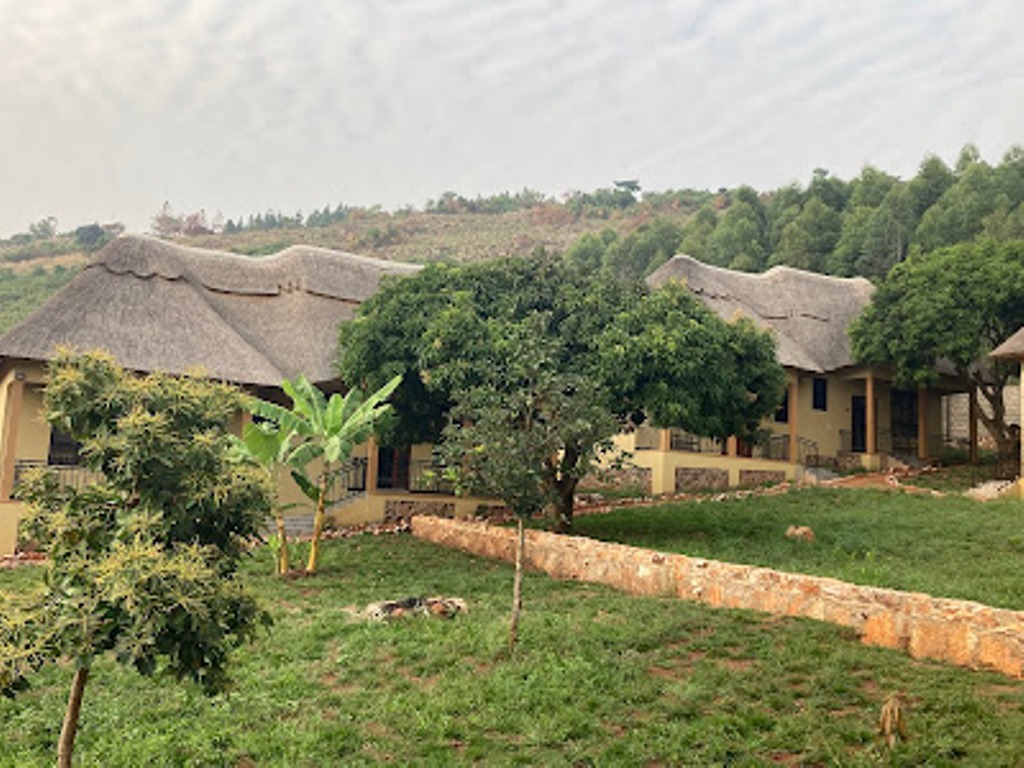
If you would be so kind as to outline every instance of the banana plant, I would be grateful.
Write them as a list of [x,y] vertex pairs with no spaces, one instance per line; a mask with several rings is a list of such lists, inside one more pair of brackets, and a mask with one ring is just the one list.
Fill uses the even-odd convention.
[[257,399],[250,404],[250,412],[273,424],[266,432],[288,436],[281,457],[301,490],[315,505],[314,528],[306,571],[316,573],[320,541],[324,520],[326,503],[338,481],[340,465],[349,459],[354,448],[368,438],[378,420],[391,407],[386,401],[401,382],[401,375],[395,377],[378,390],[364,399],[358,390],[353,389],[343,396],[335,393],[329,399],[303,375],[291,380],[283,380],[282,387],[292,401],[291,409]]
[[279,425],[272,421],[248,422],[244,427],[241,438],[234,437],[234,453],[237,460],[248,461],[261,467],[266,474],[268,483],[274,488],[272,500],[272,510],[277,531],[274,542],[275,558],[275,570],[278,575],[288,574],[290,567],[288,542],[283,513],[297,504],[281,504],[276,489],[276,472],[278,468],[286,466],[294,433],[281,429]]

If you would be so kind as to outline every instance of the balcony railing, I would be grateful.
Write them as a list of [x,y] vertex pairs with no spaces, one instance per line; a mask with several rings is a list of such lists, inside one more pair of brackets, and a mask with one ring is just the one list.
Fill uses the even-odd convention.
[[698,436],[679,429],[671,429],[670,434],[670,450],[706,454],[723,454],[724,442],[717,438],[713,438]]
[[23,460],[15,460],[14,467],[14,481],[15,489],[27,477],[28,473],[34,470],[45,470],[55,474],[60,485],[80,489],[92,482],[96,481],[102,477],[100,474],[92,472],[82,466],[73,464],[51,464],[44,460]]
[[410,462],[409,483],[409,491],[413,493],[433,493],[449,495],[454,495],[454,484],[443,477],[443,467],[430,460]]

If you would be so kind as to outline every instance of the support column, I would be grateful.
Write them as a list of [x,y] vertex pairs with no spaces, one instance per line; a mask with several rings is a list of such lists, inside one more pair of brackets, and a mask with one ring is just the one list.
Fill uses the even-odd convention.
[[736,436],[732,435],[727,438],[726,448],[728,457],[734,458],[738,456],[738,440]]
[[875,378],[873,370],[868,370],[866,380],[865,414],[866,426],[866,453],[872,456],[877,454],[877,434],[875,396]]
[[969,393],[968,422],[969,438],[969,461],[973,465],[978,464],[978,432],[977,421],[978,405],[977,396],[975,388],[971,386]]
[[377,491],[377,484],[379,465],[379,460],[378,447],[375,435],[371,434],[367,441],[366,494],[371,495]]
[[671,429],[664,428],[659,430],[659,451],[668,452],[671,450]]
[[798,441],[799,431],[799,373],[794,370],[793,377],[788,384],[788,432],[789,442],[788,447],[789,455],[788,460],[792,463],[797,463],[799,458],[799,445]]
[[917,458],[923,461],[928,459],[929,455],[927,417],[927,390],[920,386],[917,393],[917,418],[918,422],[917,437],[918,445]]
[[25,382],[25,374],[19,371],[14,373],[14,378],[8,386],[3,424],[2,444],[2,460],[0,460],[0,500],[10,500],[14,486],[14,472],[19,425],[22,408]]

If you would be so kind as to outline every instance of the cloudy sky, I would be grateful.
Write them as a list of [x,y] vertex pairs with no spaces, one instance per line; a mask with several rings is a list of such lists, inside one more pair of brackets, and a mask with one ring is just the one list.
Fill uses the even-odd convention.
[[613,179],[638,178],[645,189],[751,185],[763,189],[808,179],[816,166],[848,179],[867,162],[907,178],[930,151],[952,163],[964,142],[975,142],[990,162],[1024,138],[1024,2],[1007,0],[424,0],[0,0],[0,236],[26,230],[29,223],[54,214],[63,230],[94,221],[121,221],[141,232],[165,199],[178,211],[221,211],[227,218],[269,209],[308,211],[328,203],[418,205],[448,189],[473,196],[528,187],[553,195],[608,186]]

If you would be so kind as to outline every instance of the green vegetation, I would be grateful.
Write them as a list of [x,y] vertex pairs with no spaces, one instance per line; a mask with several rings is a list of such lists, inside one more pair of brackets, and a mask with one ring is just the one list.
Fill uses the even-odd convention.
[[998,454],[980,450],[978,463],[973,465],[968,462],[966,450],[957,450],[926,470],[916,473],[904,481],[907,485],[936,490],[944,493],[961,494],[970,489],[989,481],[1004,480],[1016,476],[1019,471],[1019,464],[1014,455],[1012,467],[1005,459],[1001,462]]
[[[678,427],[701,435],[751,437],[782,399],[783,377],[772,338],[746,321],[725,323],[682,286],[670,285],[649,292],[639,283],[617,279],[603,271],[586,270],[568,260],[537,256],[462,266],[432,265],[413,276],[392,280],[359,308],[356,319],[342,324],[339,343],[339,373],[344,381],[364,382],[373,389],[400,372],[405,377],[393,400],[396,420],[384,434],[393,446],[444,440],[447,463],[467,480],[469,488],[509,500],[510,487],[518,486],[522,503],[509,502],[520,513],[552,503],[562,532],[571,529],[575,485],[591,471],[596,457],[626,422],[641,423],[646,412],[657,426]],[[453,424],[441,431],[454,412]]]
[[51,270],[46,270],[40,267],[29,273],[17,274],[9,269],[0,269],[0,333],[4,333],[19,322],[70,280],[77,273],[77,269],[67,269],[62,266],[58,266]]
[[[591,537],[708,558],[839,578],[846,581],[977,601],[1002,607],[1024,610],[1024,507],[1016,501],[982,503],[961,497],[940,498],[898,492],[810,488],[773,496],[763,495],[742,499],[674,503],[648,508],[627,508],[605,515],[580,516],[577,520],[577,533]],[[783,536],[789,525],[809,525],[816,534],[815,542],[793,541]]]
[[849,329],[855,358],[874,365],[891,365],[896,384],[909,388],[933,384],[940,378],[934,361],[945,358],[973,391],[984,397],[987,408],[978,409],[979,418],[992,436],[1001,455],[1013,451],[1015,438],[1007,422],[1003,394],[1007,382],[1019,371],[1018,363],[991,359],[988,354],[1024,324],[1024,241],[1002,244],[987,240],[948,247],[926,254],[918,254],[893,268],[874,294],[870,305]]
[[[335,392],[328,398],[302,374],[293,380],[283,379],[281,386],[292,402],[291,409],[256,398],[247,401],[244,407],[264,421],[246,424],[241,441],[234,442],[237,449],[244,449],[247,456],[265,469],[276,466],[287,468],[302,491],[315,504],[314,527],[306,569],[307,574],[316,573],[326,504],[339,482],[339,467],[349,459],[354,448],[369,438],[376,422],[391,408],[386,401],[402,380],[398,375],[364,399],[359,389],[353,387],[344,396]],[[276,511],[281,549],[278,572],[287,573],[287,545],[280,507]]]
[[[398,764],[579,764],[770,765],[774,763],[876,765],[890,760],[875,731],[882,700],[897,689],[907,693],[909,740],[895,745],[894,764],[1020,765],[1024,758],[1024,682],[910,659],[898,652],[860,646],[850,632],[824,624],[706,608],[669,599],[629,597],[605,588],[526,574],[531,601],[524,615],[520,649],[509,657],[504,640],[510,568],[404,537],[365,537],[325,543],[320,578],[287,582],[269,575],[272,553],[261,548],[245,570],[247,585],[262,596],[276,620],[270,634],[235,654],[235,687],[226,695],[207,699],[191,686],[168,687],[163,679],[141,679],[105,660],[95,667],[106,683],[94,691],[77,747],[81,764],[112,766],[237,765],[288,766]],[[60,669],[38,675],[35,687],[14,701],[0,700],[1,766],[49,766],[65,695]],[[381,625],[353,619],[342,608],[385,598],[433,594],[465,597],[470,611],[450,621],[412,617]],[[0,572],[0,584],[26,576]]]
[[51,363],[44,399],[48,423],[79,440],[84,467],[101,479],[79,488],[60,486],[54,474],[38,471],[16,489],[26,504],[25,532],[48,557],[41,588],[0,595],[0,691],[7,696],[23,690],[40,667],[61,662],[74,673],[57,749],[59,767],[70,766],[86,685],[97,660],[108,656],[146,676],[161,670],[199,683],[211,694],[227,687],[229,650],[251,637],[266,618],[235,576],[244,548],[258,533],[268,510],[268,490],[257,473],[228,460],[228,425],[241,403],[242,393],[226,384],[155,374],[140,378],[119,368],[106,356],[62,353]]

